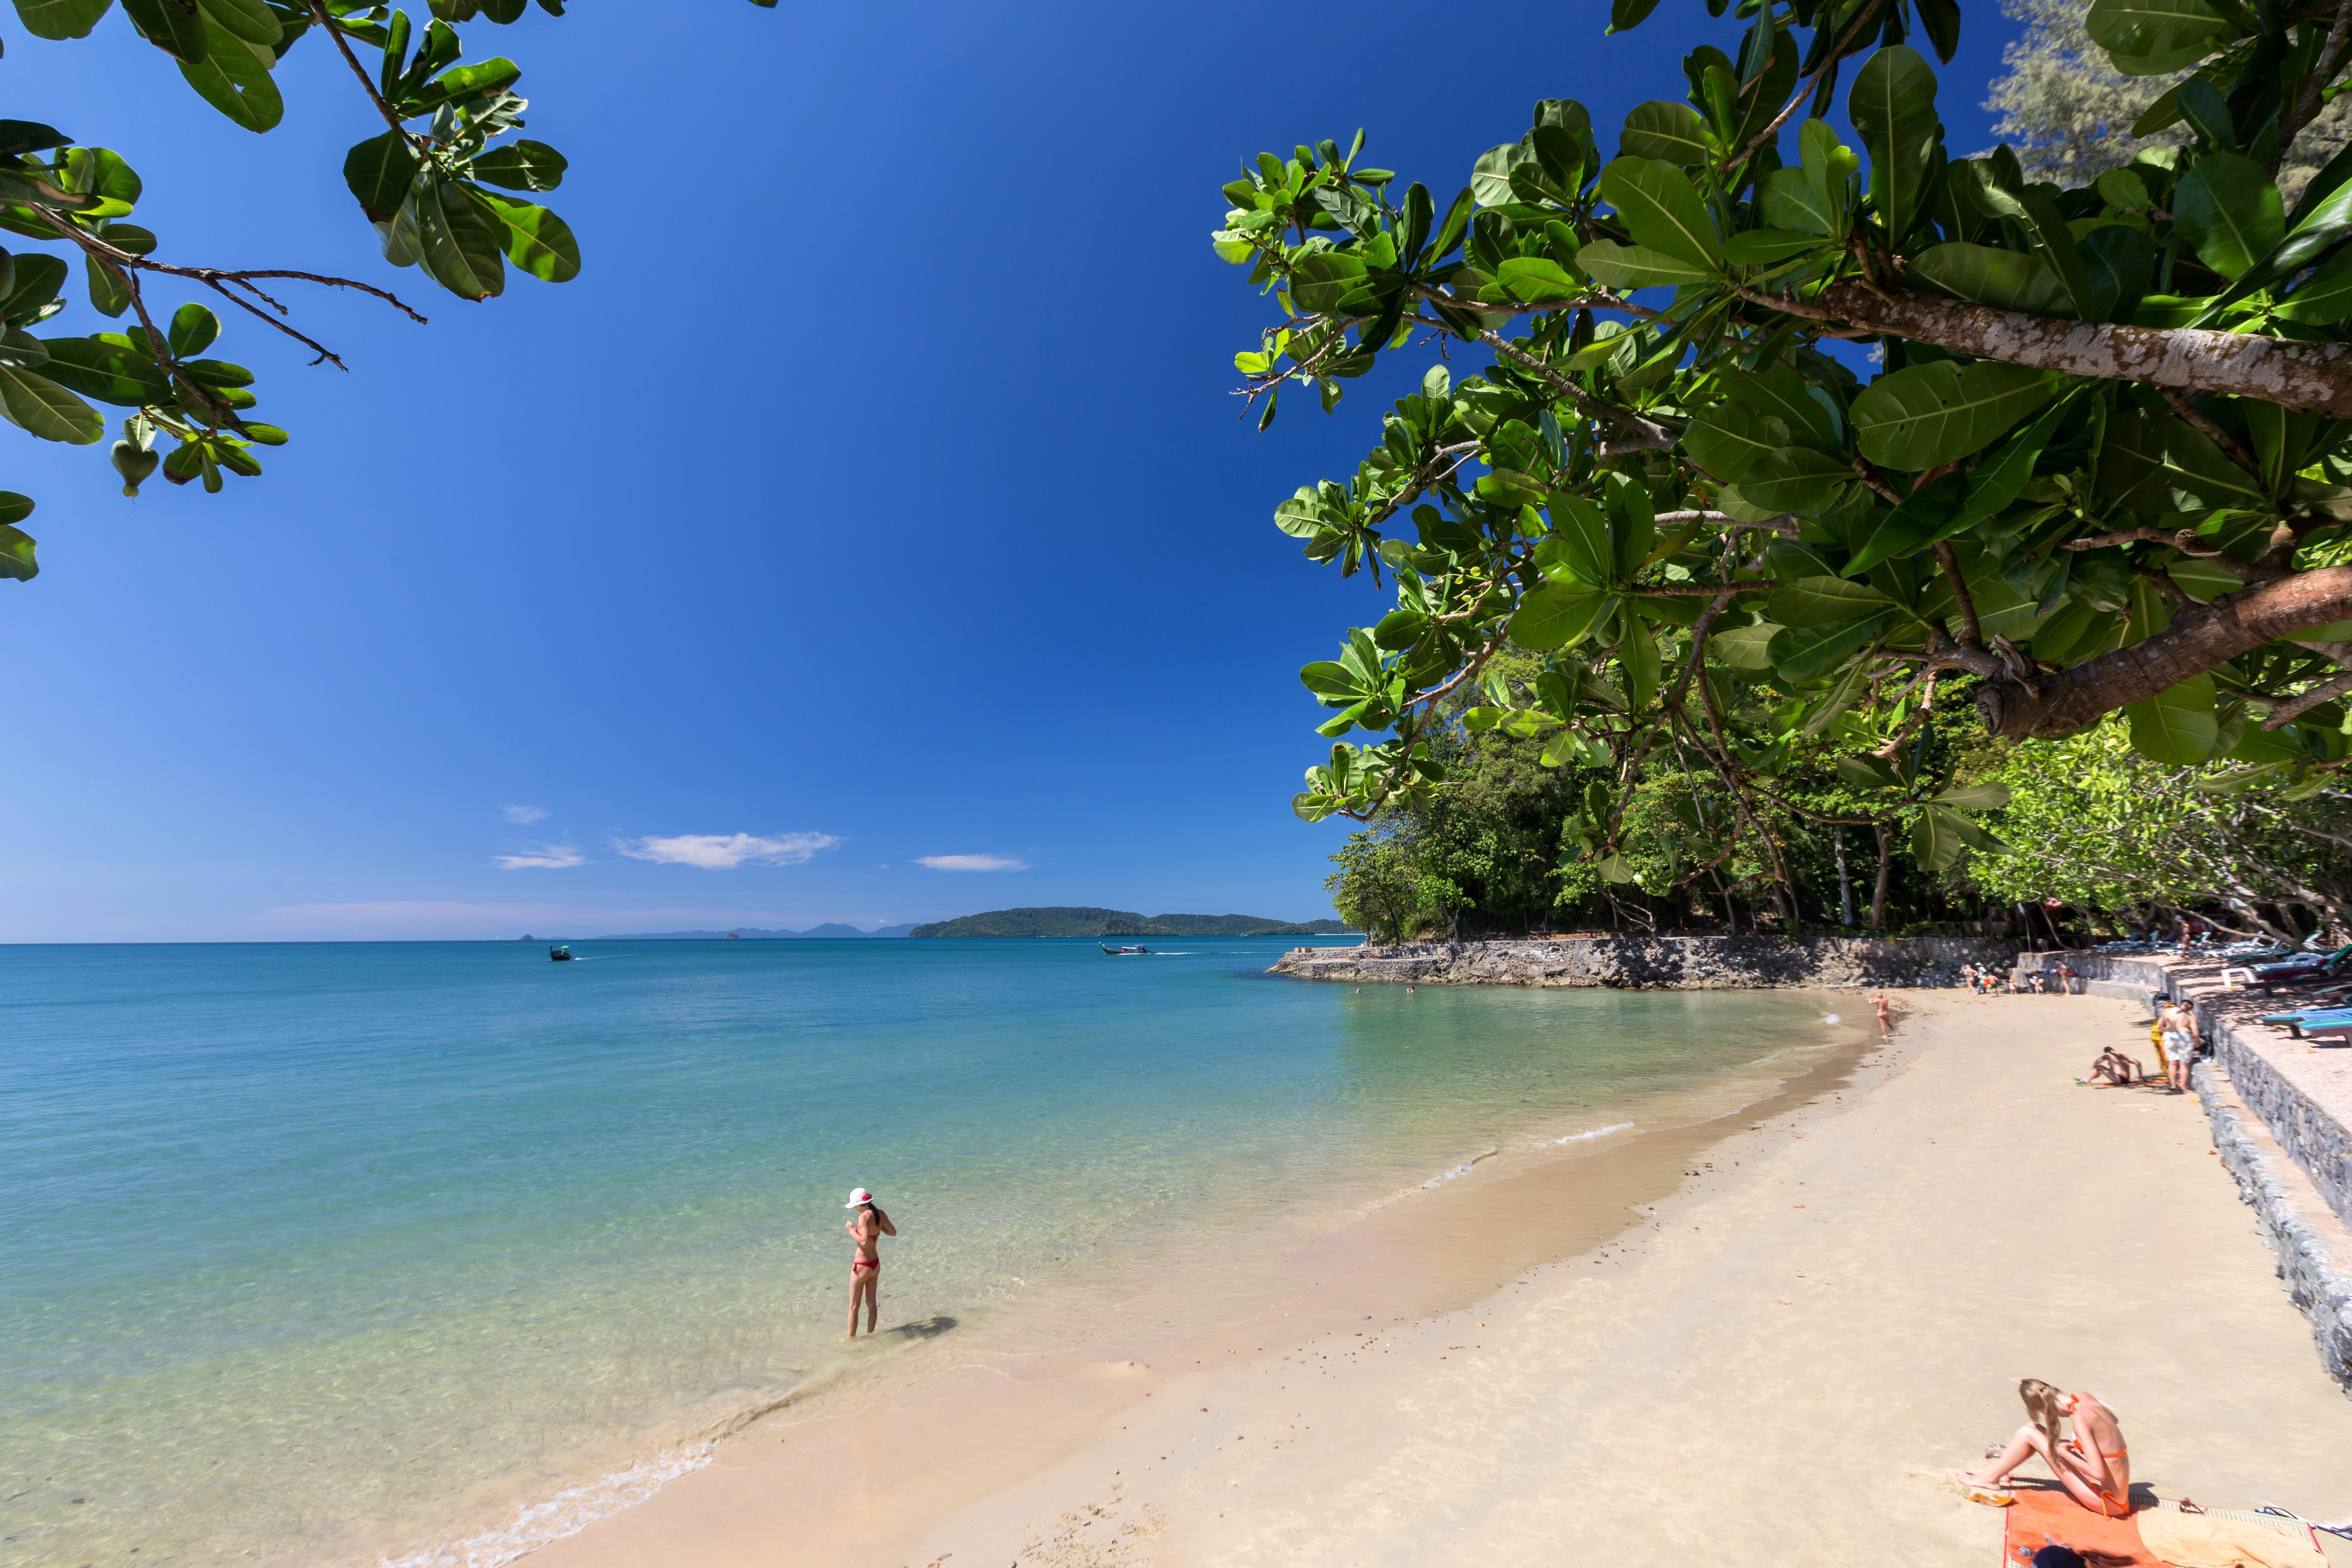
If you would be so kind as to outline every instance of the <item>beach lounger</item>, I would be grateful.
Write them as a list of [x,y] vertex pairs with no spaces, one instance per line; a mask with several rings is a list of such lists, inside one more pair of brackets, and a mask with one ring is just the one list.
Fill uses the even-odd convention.
[[[2352,1035],[2352,1008],[2335,1008],[2277,1016],[2275,1020],[2298,1038],[2309,1038],[2324,1035]],[[2273,1018],[2265,1017],[2263,1022],[2273,1022]]]

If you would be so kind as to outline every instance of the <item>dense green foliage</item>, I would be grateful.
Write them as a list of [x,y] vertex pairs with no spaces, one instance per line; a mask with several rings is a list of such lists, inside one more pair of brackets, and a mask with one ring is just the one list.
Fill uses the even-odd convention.
[[[1216,249],[1275,300],[1279,316],[1235,363],[1270,424],[1281,392],[1312,389],[1326,411],[1385,357],[1456,339],[1494,355],[1467,377],[1437,363],[1381,417],[1378,443],[1351,474],[1302,488],[1275,515],[1312,560],[1393,587],[1395,607],[1300,677],[1328,710],[1331,750],[1294,804],[1307,819],[1394,814],[1349,851],[1389,921],[1450,929],[1484,876],[1515,873],[1452,729],[1536,744],[1538,767],[1575,768],[1582,805],[1565,821],[1556,898],[1664,899],[1726,874],[1768,877],[1791,923],[1817,905],[1824,829],[1898,836],[1915,870],[1939,875],[1993,841],[1969,814],[2000,803],[1937,760],[1959,702],[2004,741],[2066,736],[2123,711],[2139,753],[2170,768],[2227,756],[2274,770],[2253,788],[2286,789],[2346,762],[2340,655],[2352,640],[2352,156],[2336,156],[2289,203],[2277,166],[2352,64],[2352,6],[2096,0],[2087,31],[2117,71],[2137,78],[2188,72],[2136,125],[2180,139],[2074,188],[2032,181],[2010,150],[1968,158],[1945,146],[1935,72],[1907,37],[1950,59],[1961,18],[1954,0],[1738,0],[1737,37],[1691,52],[1671,92],[1628,115],[1612,154],[1580,104],[1546,100],[1524,136],[1488,151],[1451,201],[1362,161],[1362,137],[1260,155],[1229,185]],[[1657,0],[1616,0],[1614,30],[1636,26]],[[1508,648],[1538,658],[1531,679],[1497,670]],[[1843,89],[1853,147],[1828,121]]]
[[[284,444],[285,430],[247,416],[257,402],[250,370],[207,354],[221,333],[220,319],[202,302],[169,308],[147,297],[155,279],[171,279],[260,321],[340,368],[332,351],[292,327],[273,290],[299,282],[364,290],[423,323],[425,317],[386,290],[354,279],[280,268],[225,268],[164,260],[156,234],[131,221],[143,189],[131,162],[113,149],[79,144],[76,132],[26,121],[0,120],[0,228],[49,248],[0,250],[0,416],[40,439],[90,446],[105,438],[109,422],[92,403],[127,409],[110,459],[131,496],[160,468],[168,482],[220,491],[225,475],[258,476],[257,447]],[[466,23],[515,24],[530,0],[435,0],[421,28],[403,11],[365,0],[122,0],[129,26],[166,57],[196,96],[246,132],[270,132],[285,110],[274,69],[313,30],[343,58],[358,85],[356,116],[383,128],[347,151],[342,177],[391,264],[415,268],[459,298],[476,301],[502,292],[508,267],[551,283],[576,277],[582,256],[569,226],[531,196],[557,188],[567,164],[556,149],[528,138],[491,143],[523,126],[526,100],[513,90],[522,68],[503,56],[461,65]],[[14,0],[18,19],[37,39],[87,37],[114,0]],[[0,490],[0,577],[28,580],[38,572],[34,539],[18,527],[35,510],[29,496]],[[121,330],[38,338],[31,331],[68,309],[69,292],[80,292],[100,317],[133,319]],[[215,198],[224,203],[268,198],[225,172]],[[562,16],[566,0],[537,0],[541,11]],[[222,169],[236,169],[234,150],[223,149]]]
[[[1928,710],[1911,701],[1894,731],[1865,731],[1853,709],[1815,735],[1788,734],[1770,746],[1758,742],[1790,700],[1762,669],[1745,679],[1716,671],[1717,703],[1730,733],[1748,741],[1748,787],[1736,794],[1713,761],[1670,742],[1643,759],[1625,791],[1609,747],[1461,722],[1461,703],[1429,739],[1448,784],[1411,802],[1391,802],[1333,858],[1339,868],[1327,883],[1341,913],[1381,937],[1502,935],[1552,928],[1643,932],[1790,931],[1802,926],[1896,931],[1977,918],[1983,903],[1968,872],[2002,847],[1977,818],[2009,797],[2005,785],[1976,776],[2002,755],[1979,736],[1965,697],[1948,692]],[[1513,692],[1547,674],[1538,657],[1507,649],[1488,672]],[[1617,694],[1597,681],[1585,699],[1605,708]],[[1594,857],[1621,800],[1611,854]]]
[[991,911],[915,927],[908,934],[916,938],[965,938],[982,937],[1078,938],[1335,934],[1349,929],[1339,921],[1322,921],[1300,923],[1234,914],[1218,916],[1170,914],[1147,917],[1138,913],[1089,907],[1035,907]]
[[2151,926],[2174,910],[2216,913],[2244,930],[2298,939],[2322,926],[2352,927],[2352,797],[2327,786],[2333,777],[2321,773],[2288,789],[2252,787],[2242,770],[2166,767],[2135,752],[2122,726],[2110,722],[2063,741],[2026,745],[2000,762],[1996,773],[2013,793],[1994,823],[2011,852],[1977,859],[1968,869],[1972,880],[1993,899],[2022,902],[2049,898],[2126,925]]

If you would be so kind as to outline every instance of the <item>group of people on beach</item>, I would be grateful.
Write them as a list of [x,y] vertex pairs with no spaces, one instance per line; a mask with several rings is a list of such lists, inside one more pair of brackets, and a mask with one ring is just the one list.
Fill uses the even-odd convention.
[[2078,973],[2062,960],[2053,972],[2037,969],[2026,971],[2021,977],[2011,972],[2003,972],[1991,965],[1963,964],[1959,972],[1963,984],[1974,994],[2050,994],[2053,984],[2057,994],[2074,994],[2080,992]]
[[[2176,1003],[2165,1002],[2150,1029],[2151,1042],[2158,1064],[2155,1080],[2164,1083],[2174,1095],[2187,1093],[2190,1066],[2202,1045],[2201,1032],[2191,1010]],[[2139,1061],[2111,1043],[2094,1062],[2085,1082],[2092,1087],[2132,1087],[2148,1080]]]

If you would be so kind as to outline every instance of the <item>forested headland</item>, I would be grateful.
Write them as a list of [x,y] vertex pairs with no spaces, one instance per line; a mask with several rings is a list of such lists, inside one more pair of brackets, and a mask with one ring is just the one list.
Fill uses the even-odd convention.
[[1182,937],[1269,935],[1295,936],[1344,933],[1351,928],[1338,920],[1295,922],[1236,914],[1220,915],[1165,914],[1148,917],[1135,912],[1091,907],[1033,907],[991,911],[915,927],[908,934],[915,938],[1034,937],[1037,938]]

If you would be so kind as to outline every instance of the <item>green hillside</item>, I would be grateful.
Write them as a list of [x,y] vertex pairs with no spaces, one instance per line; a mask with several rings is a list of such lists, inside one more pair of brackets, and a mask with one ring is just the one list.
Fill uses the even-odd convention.
[[1170,914],[1148,917],[1136,912],[1088,907],[1047,907],[1004,910],[918,926],[908,934],[915,938],[1042,937],[1080,938],[1339,934],[1350,929],[1336,920],[1300,923],[1234,914],[1218,916]]

